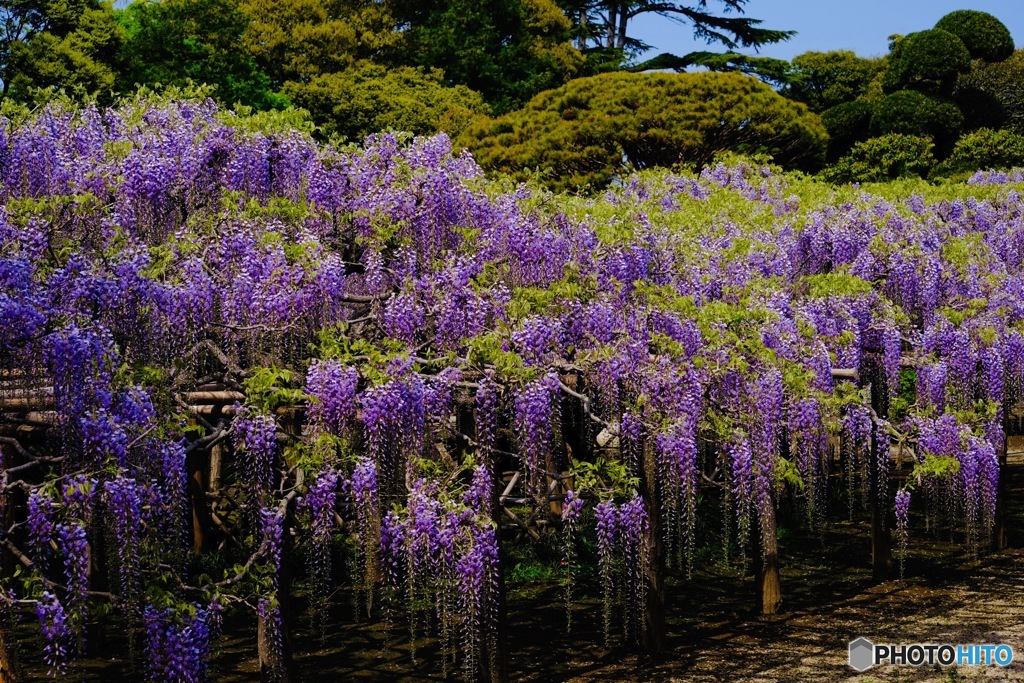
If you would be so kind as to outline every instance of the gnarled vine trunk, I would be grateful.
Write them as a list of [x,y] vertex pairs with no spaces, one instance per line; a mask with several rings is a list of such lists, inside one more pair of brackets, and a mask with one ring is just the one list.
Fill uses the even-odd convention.
[[0,683],[15,683],[17,679],[8,647],[9,635],[4,625],[0,622]]
[[755,555],[755,574],[760,612],[764,615],[776,615],[782,603],[781,581],[779,564],[776,515],[775,504],[768,505],[764,513],[758,512],[758,524],[752,532],[757,540],[757,551]]
[[646,586],[644,617],[644,632],[641,644],[643,651],[650,656],[660,653],[665,648],[665,570],[666,556],[663,539],[663,522],[661,514],[661,503],[656,476],[656,453],[652,445],[645,443],[643,447],[643,468],[641,483],[642,494],[648,518],[647,544],[648,548],[648,559],[644,574]]

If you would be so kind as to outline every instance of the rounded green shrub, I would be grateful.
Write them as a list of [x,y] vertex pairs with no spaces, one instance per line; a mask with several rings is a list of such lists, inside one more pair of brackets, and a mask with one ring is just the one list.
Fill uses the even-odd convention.
[[836,183],[859,182],[879,182],[910,177],[925,177],[934,165],[933,143],[928,138],[898,134],[892,134],[870,139],[856,144],[849,153],[835,164],[826,168],[821,175],[825,180]]
[[828,109],[821,114],[822,122],[829,134],[829,142],[827,159],[830,163],[845,155],[856,142],[869,138],[870,123],[876,107],[870,102],[864,99],[858,99],[852,101],[839,104]]
[[989,62],[1003,61],[1013,54],[1015,46],[1010,31],[1001,21],[991,14],[981,11],[964,9],[955,11],[946,15],[936,24],[936,28],[946,31],[960,38],[972,57]]
[[891,92],[905,88],[911,88],[936,92],[948,92],[959,74],[969,71],[971,64],[971,55],[961,39],[948,31],[937,28],[910,34],[897,40],[890,55],[889,67],[884,75],[883,86],[887,92]]
[[699,167],[711,163],[717,154],[724,151],[772,155],[779,165],[816,171],[823,160],[828,135],[819,117],[802,104],[786,99],[756,78],[734,73],[706,72],[681,74],[616,72],[574,80],[562,87],[538,94],[524,108],[498,118],[478,121],[457,138],[456,143],[469,149],[484,168],[504,172],[521,181],[541,171],[548,186],[556,190],[575,190],[600,187],[635,169],[687,164]]
[[949,149],[964,125],[964,116],[955,104],[912,90],[903,90],[889,95],[877,105],[871,119],[870,132],[874,137],[892,134],[899,134],[932,138],[940,148]]
[[1002,170],[1018,167],[1024,167],[1024,136],[1008,130],[982,129],[963,135],[957,142],[948,158],[932,170],[932,177],[967,177],[979,170]]

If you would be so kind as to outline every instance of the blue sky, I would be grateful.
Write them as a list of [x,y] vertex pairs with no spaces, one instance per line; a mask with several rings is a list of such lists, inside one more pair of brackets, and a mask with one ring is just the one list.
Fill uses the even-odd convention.
[[[1010,30],[1018,47],[1024,46],[1024,0],[749,0],[745,16],[761,19],[765,28],[796,30],[799,34],[787,42],[762,48],[760,55],[789,59],[803,52],[850,49],[862,56],[880,56],[887,53],[887,37],[895,32],[903,34],[932,27],[939,18],[955,9],[975,9],[989,12],[1001,20]],[[629,33],[654,46],[647,56],[668,52],[680,55],[696,50],[722,50],[721,46],[710,45],[692,39],[692,28],[658,16],[642,16],[634,20]],[[708,8],[722,7],[718,3],[711,1]]]

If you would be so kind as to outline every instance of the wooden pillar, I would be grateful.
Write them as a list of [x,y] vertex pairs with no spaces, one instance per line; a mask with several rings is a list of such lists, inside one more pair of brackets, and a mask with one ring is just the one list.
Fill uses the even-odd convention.
[[205,454],[201,452],[192,452],[187,457],[189,500],[191,504],[192,540],[193,554],[200,555],[207,550],[207,536],[212,523],[207,505],[204,477],[203,457]]
[[656,474],[657,469],[655,448],[645,439],[642,448],[643,471],[641,478],[641,491],[648,519],[647,544],[648,550],[647,565],[644,570],[646,604],[644,610],[644,632],[641,646],[644,653],[648,655],[656,655],[664,650],[665,644],[665,571],[666,557],[663,536],[662,508]]
[[755,538],[755,576],[760,613],[764,615],[776,615],[781,607],[782,597],[777,535],[776,509],[774,501],[763,514],[757,513],[757,523],[752,531]]
[[[279,621],[276,626],[280,631],[277,635],[280,640],[280,649],[270,649],[264,657],[263,648],[273,643],[257,642],[260,648],[261,676],[266,683],[287,683],[295,678],[293,655],[294,650],[291,634],[296,621],[291,593],[292,579],[291,564],[285,560],[294,549],[294,538],[289,529],[289,509],[285,508],[282,533],[281,564],[277,574],[278,582],[277,593]],[[297,438],[301,436],[304,413],[298,409],[278,414],[278,422],[285,433]],[[273,626],[261,618],[258,624],[258,634],[262,631],[272,635],[269,627]],[[293,463],[284,463],[287,467]]]
[[209,490],[216,494],[220,489],[221,484],[223,463],[226,447],[225,442],[222,441],[213,445],[210,450],[209,473]]
[[871,532],[872,554],[872,576],[875,581],[882,582],[888,580],[892,564],[891,541],[891,528],[886,519],[887,507],[886,502],[879,499],[877,466],[872,465],[872,482],[870,494],[871,502]]

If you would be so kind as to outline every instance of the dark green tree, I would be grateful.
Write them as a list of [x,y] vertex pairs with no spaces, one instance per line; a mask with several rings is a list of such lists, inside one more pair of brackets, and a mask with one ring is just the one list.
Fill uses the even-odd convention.
[[577,74],[583,65],[583,55],[572,45],[569,21],[563,11],[551,0],[394,0],[394,14],[399,26],[405,26],[405,62],[418,66],[441,69],[449,83],[466,86],[482,94],[496,111],[503,112],[519,106],[537,93],[560,85]]
[[818,117],[801,104],[785,99],[758,79],[734,73],[638,74],[619,72],[575,80],[558,89],[539,94],[524,109],[473,124],[456,142],[469,148],[483,167],[508,173],[520,180],[540,171],[549,187],[560,191],[602,186],[634,169],[685,164],[699,167],[710,163],[719,151],[772,154],[778,164],[814,170],[823,159],[827,135]]
[[936,28],[894,38],[887,68],[884,76],[883,87],[888,92],[909,88],[933,93],[950,94],[959,75],[968,72],[971,67],[971,56],[963,42],[957,36],[944,30]]
[[899,134],[930,138],[934,141],[940,153],[948,153],[963,128],[965,118],[955,103],[913,90],[902,90],[888,96],[875,107],[871,120],[870,129],[872,135],[881,136],[892,134]]
[[1024,166],[1024,136],[1008,130],[982,129],[963,135],[957,142],[949,156],[932,171],[931,177],[945,177],[964,178],[979,170],[1001,170]]
[[870,123],[875,110],[875,104],[863,99],[859,99],[848,102],[844,102],[828,109],[821,113],[821,118],[824,125],[829,134],[829,140],[827,160],[833,162],[846,155],[857,142],[867,139],[870,134]]
[[720,43],[731,51],[741,47],[752,48],[785,40],[796,32],[761,28],[761,20],[736,15],[742,14],[749,0],[718,0],[721,12],[709,11],[707,0],[680,2],[669,0],[604,0],[581,5],[581,10],[573,17],[579,22],[581,14],[585,13],[584,20],[592,27],[591,34],[599,39],[605,49],[626,49],[637,42],[629,36],[629,25],[632,19],[645,14],[655,14],[692,28],[694,37],[709,43]]
[[[997,127],[1004,125],[1024,135],[1024,50],[1014,52],[1007,60],[991,63],[980,61],[975,62],[970,72],[961,76],[958,80],[954,94],[967,116],[970,127]],[[993,119],[993,113],[1000,115],[998,119]]]
[[1004,61],[1014,53],[1014,43],[1010,31],[1001,21],[989,13],[966,9],[952,12],[941,18],[935,28],[947,31],[961,39],[972,58],[992,62]]
[[654,14],[692,29],[694,38],[710,44],[719,44],[727,48],[723,54],[697,50],[681,57],[667,52],[637,67],[639,70],[669,68],[680,70],[691,65],[698,65],[721,71],[731,70],[755,75],[778,85],[786,85],[785,70],[765,59],[736,52],[741,48],[754,48],[786,40],[795,35],[794,31],[767,29],[760,26],[761,20],[740,16],[749,0],[718,0],[720,11],[709,9],[707,0],[680,2],[669,0],[562,0],[569,3],[567,13],[574,23],[573,30],[581,45],[587,45],[588,63],[593,69],[595,62],[599,70],[614,70],[628,63],[637,55],[651,47],[629,34],[629,26],[633,19],[641,15]]
[[783,91],[786,96],[805,103],[814,111],[819,112],[856,99],[865,93],[875,76],[885,68],[885,60],[862,58],[851,51],[842,50],[826,52],[806,52],[792,59],[792,73],[789,78],[790,86]]
[[180,86],[190,83],[214,85],[216,98],[230,105],[238,103],[259,108],[266,108],[285,104],[287,100],[273,92],[270,79],[258,66],[253,56],[244,46],[243,37],[250,21],[235,0],[161,0],[157,2],[136,2],[118,15],[127,32],[127,39],[121,56],[125,67],[121,79],[121,89],[130,90],[136,85],[151,85],[156,84]]
[[706,51],[695,51],[681,57],[666,53],[657,56],[636,66],[630,67],[626,71],[637,72],[670,69],[681,72],[692,66],[699,66],[715,72],[736,72],[758,77],[765,82],[777,87],[788,86],[792,83],[793,73],[792,65],[788,61],[774,58],[753,56],[734,52],[718,53]]

